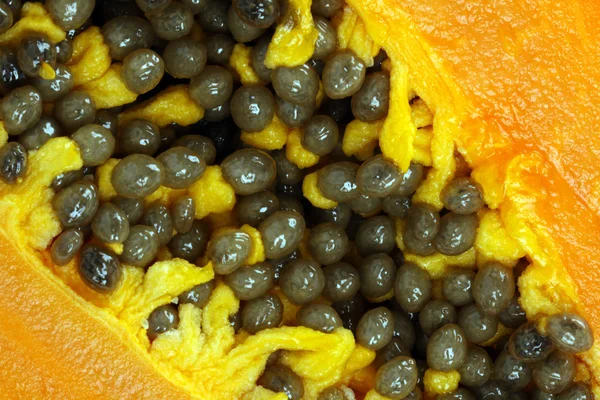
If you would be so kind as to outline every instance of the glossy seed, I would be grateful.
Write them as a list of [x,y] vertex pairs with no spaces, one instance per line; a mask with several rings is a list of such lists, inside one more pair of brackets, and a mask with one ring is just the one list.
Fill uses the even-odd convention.
[[52,200],[52,205],[63,227],[68,228],[74,228],[89,224],[92,220],[99,206],[98,189],[93,183],[81,181],[73,184],[57,193]]
[[106,243],[123,243],[129,234],[130,225],[125,212],[115,205],[111,203],[104,203],[99,208],[92,221],[91,227],[95,237]]
[[517,359],[511,355],[508,351],[504,351],[495,360],[492,378],[514,391],[517,391],[525,388],[531,380],[532,376],[532,371],[529,365],[524,362]]
[[360,225],[356,234],[355,241],[356,246],[361,256],[366,256],[377,253],[383,253],[388,254],[396,247],[395,238],[395,228],[394,221],[389,217],[380,215],[368,219]]
[[164,171],[164,180],[162,184],[167,187],[175,189],[184,189],[195,183],[203,174],[206,168],[206,163],[197,153],[183,146],[177,146],[165,151],[157,156],[156,160],[163,165]]
[[393,336],[394,326],[394,321],[392,312],[388,309],[384,307],[379,307],[368,311],[361,317],[356,330],[356,342],[372,350],[379,350],[389,343]]
[[266,128],[271,122],[274,116],[275,102],[272,93],[267,88],[260,86],[243,86],[236,90],[231,99],[230,105],[232,117],[236,125],[242,130],[246,132],[259,132]]
[[188,196],[182,196],[176,200],[173,204],[171,213],[173,217],[173,226],[177,232],[182,233],[188,232],[191,228],[194,220],[195,212],[195,201],[192,197]]
[[458,318],[458,324],[463,330],[468,341],[477,344],[481,344],[486,342],[494,337],[498,329],[498,320],[495,316],[486,314],[474,304],[466,305],[459,311]]
[[143,214],[144,210],[144,203],[142,199],[126,198],[128,197],[116,196],[111,202],[116,205],[124,211],[130,224],[131,225],[135,225],[141,218]]
[[394,285],[396,274],[396,266],[393,260],[387,255],[383,253],[377,253],[369,256],[363,259],[360,264],[358,270],[360,278],[360,290],[363,296],[368,299],[371,298],[373,299],[384,296],[392,290]]
[[266,190],[238,198],[236,206],[234,211],[240,224],[247,224],[255,227],[276,211],[280,209],[280,202],[277,195],[270,191]]
[[337,124],[331,117],[324,115],[316,115],[309,119],[304,126],[302,139],[301,141],[304,148],[317,155],[323,156],[331,152],[339,142],[339,133]]
[[400,356],[391,360],[378,369],[375,379],[375,390],[383,396],[393,399],[403,399],[415,388],[417,381],[418,375],[416,363],[414,359],[406,356]]
[[143,154],[151,156],[154,155],[160,146],[161,142],[161,134],[160,129],[156,125],[149,121],[144,119],[133,119],[125,124],[121,129],[118,137],[119,151],[128,155],[135,154]]
[[558,349],[569,353],[580,353],[588,350],[593,346],[594,340],[593,334],[591,328],[585,319],[576,314],[564,312],[564,313],[555,314],[547,318],[546,333],[552,340]]
[[479,223],[476,214],[464,215],[456,214],[451,212],[441,217],[439,230],[433,242],[436,249],[441,253],[447,255],[458,255],[463,253],[471,248],[475,242],[477,229]]
[[4,97],[0,103],[0,117],[4,123],[4,127],[9,135],[18,135],[33,127],[39,119],[42,113],[42,100],[40,92],[34,87],[29,85],[17,88]]
[[248,301],[263,295],[274,286],[274,281],[275,269],[271,263],[267,261],[252,265],[240,267],[231,273],[224,276],[224,280],[233,291],[238,299]]
[[416,265],[411,263],[407,263],[398,269],[394,289],[395,298],[398,303],[405,312],[419,312],[429,301],[431,297],[431,290],[432,286],[430,274]]
[[515,284],[512,269],[504,266],[498,263],[489,263],[478,270],[477,274],[473,283],[473,297],[476,303],[483,312],[493,315],[497,315],[503,308],[507,306],[513,297],[515,292]]
[[533,379],[539,389],[547,393],[556,394],[561,392],[571,384],[574,378],[576,371],[576,362],[573,354],[563,352],[559,350],[554,350],[545,360],[539,361],[533,366]]
[[173,233],[173,220],[170,212],[167,207],[159,203],[156,203],[149,206],[142,217],[141,224],[153,227],[158,235],[161,247],[167,245],[172,237]]
[[151,341],[156,339],[158,335],[178,328],[179,324],[179,317],[177,309],[172,304],[168,304],[159,307],[152,311],[147,320],[148,324],[147,333],[148,337]]
[[306,304],[316,299],[321,293],[325,284],[325,279],[321,267],[314,261],[306,259],[292,260],[282,272],[279,281],[280,288],[283,292],[293,304],[301,305]]
[[216,273],[224,275],[231,273],[237,269],[243,264],[249,256],[252,249],[252,242],[250,237],[247,233],[240,231],[231,231],[219,235],[211,240],[208,249],[208,256],[214,267]]
[[543,360],[551,353],[554,348],[553,344],[550,338],[539,333],[534,323],[530,322],[524,324],[512,333],[508,344],[508,348],[512,355],[521,360],[528,362],[533,362]]
[[267,189],[275,179],[276,175],[276,165],[271,156],[261,150],[248,148],[236,151],[228,156],[221,164],[224,179],[233,187],[237,195],[249,195]]
[[304,388],[302,380],[296,373],[286,366],[279,364],[275,364],[266,368],[262,375],[257,379],[257,384],[276,393],[284,393],[289,400],[300,400],[304,395]]
[[36,150],[38,149],[51,139],[57,137],[62,136],[62,129],[54,118],[48,116],[42,115],[36,124],[31,128],[20,135],[19,134],[18,141],[28,150]]
[[10,184],[15,184],[19,179],[24,177],[27,171],[29,163],[27,149],[21,144],[17,142],[9,142],[0,148],[0,180],[5,183]]
[[338,314],[332,307],[324,304],[309,304],[301,307],[296,314],[296,320],[297,324],[303,326],[325,333],[330,333],[342,325],[342,321]]
[[84,244],[84,235],[79,229],[70,229],[61,233],[53,242],[50,251],[51,258],[55,265],[62,266],[68,264],[76,255]]
[[449,323],[456,323],[458,318],[456,310],[453,305],[446,301],[442,300],[432,300],[425,305],[419,314],[419,323],[423,332],[430,337],[436,330]]
[[110,293],[116,289],[120,281],[122,273],[120,263],[116,255],[111,250],[95,245],[86,245],[81,252],[78,267],[78,273],[81,278],[90,288],[101,293]]
[[140,49],[134,51],[125,57],[121,70],[121,76],[125,84],[129,90],[137,94],[143,94],[148,92],[156,87],[164,75],[164,62],[160,56],[152,50],[146,49]]
[[348,238],[343,228],[339,227],[332,223],[326,223],[315,226],[311,231],[308,240],[308,249],[313,258],[322,265],[329,265],[339,262],[345,255],[349,247]]
[[205,44],[188,37],[183,37],[169,42],[162,54],[165,64],[166,71],[173,77],[181,79],[188,79],[197,75],[202,71],[206,64],[207,58],[207,50]]
[[168,247],[174,257],[181,258],[193,263],[195,263],[205,250],[209,239],[210,229],[206,222],[199,220],[194,220],[191,229],[184,233],[179,233],[174,236],[169,243]]
[[80,128],[71,135],[71,139],[78,144],[84,167],[92,167],[102,165],[110,158],[114,151],[116,140],[109,130],[97,124],[89,124]]
[[164,165],[153,158],[146,155],[138,154],[134,154],[126,157],[120,161],[113,170],[111,178],[111,182],[117,193],[122,196],[133,198],[143,198],[151,194],[160,187],[165,177]]
[[335,99],[340,99],[351,96],[359,90],[365,78],[366,71],[366,67],[363,61],[351,50],[343,50],[334,54],[326,63],[323,73],[323,82],[325,94],[330,98]]
[[430,338],[427,347],[427,361],[430,367],[439,371],[448,371],[455,370],[461,367],[465,361],[468,349],[467,345],[467,341],[461,328],[454,324],[447,324],[435,332]]
[[455,179],[444,188],[441,194],[442,201],[447,209],[457,214],[470,214],[479,211],[484,205],[482,190],[479,184],[467,177],[461,177]]
[[191,289],[180,294],[178,298],[179,304],[192,304],[200,308],[204,307],[207,303],[216,285],[214,280],[210,280],[210,281],[197,285],[191,288]]
[[95,6],[95,0],[46,0],[46,6],[52,18],[63,30],[67,31],[72,29],[76,29],[83,25],[87,19],[91,16]]
[[473,345],[469,345],[467,355],[463,364],[458,370],[460,374],[460,384],[470,387],[475,387],[480,386],[489,380],[493,371],[493,362],[487,351],[480,347]]
[[58,100],[55,104],[53,114],[56,119],[68,134],[74,132],[81,127],[93,123],[95,119],[96,111],[96,106],[94,101],[87,93],[80,91],[72,91]]
[[341,262],[324,267],[322,270],[325,280],[325,284],[322,295],[333,302],[347,301],[352,299],[358,292],[361,284],[360,277],[357,270],[350,264],[345,262]]
[[242,325],[245,330],[252,334],[253,334],[265,329],[277,327],[281,323],[283,316],[283,306],[278,296],[269,294],[264,295],[249,301],[245,304],[242,310]]
[[157,232],[153,227],[142,225],[137,225],[130,228],[130,232],[127,238],[123,244],[123,252],[120,257],[123,262],[134,266],[144,268],[150,265],[158,253],[160,245],[160,240]]

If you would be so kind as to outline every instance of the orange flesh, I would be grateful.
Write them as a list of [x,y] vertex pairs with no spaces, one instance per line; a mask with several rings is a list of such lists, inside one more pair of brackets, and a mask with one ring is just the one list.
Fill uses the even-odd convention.
[[[576,287],[581,304],[577,309],[592,323],[597,339],[600,334],[599,256],[600,168],[596,165],[600,151],[600,139],[595,131],[600,119],[595,107],[600,103],[600,45],[596,39],[600,33],[600,3],[592,1],[541,0],[527,3],[516,0],[503,0],[483,5],[478,1],[448,2],[444,0],[348,0],[364,21],[373,39],[384,47],[392,59],[406,62],[410,67],[408,74],[410,85],[436,111],[437,129],[449,129],[489,196],[495,200],[506,226],[538,264],[545,265],[559,264],[565,266]],[[127,343],[125,334],[95,307],[76,297],[35,259],[20,251],[0,225],[0,286],[3,290],[0,299],[0,374],[3,396],[10,398],[48,397],[61,398],[189,398],[186,393],[157,373],[145,354]],[[595,377],[600,375],[597,369],[592,368]]]

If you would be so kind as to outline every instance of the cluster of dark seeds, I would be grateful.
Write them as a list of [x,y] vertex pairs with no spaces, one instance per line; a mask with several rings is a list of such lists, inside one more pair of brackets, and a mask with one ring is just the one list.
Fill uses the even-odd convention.
[[[467,268],[449,271],[442,280],[442,298],[432,298],[432,279],[426,271],[405,260],[396,245],[394,217],[404,220],[403,243],[408,252],[424,256],[433,254],[458,255],[472,248],[478,225],[477,212],[485,207],[480,186],[470,178],[466,166],[442,192],[444,211],[411,200],[428,170],[416,162],[404,173],[380,153],[362,162],[339,151],[346,124],[354,118],[372,122],[388,115],[390,75],[379,67],[386,56],[382,52],[371,69],[351,50],[337,50],[336,32],[329,19],[343,6],[342,0],[313,0],[312,12],[319,35],[312,60],[298,67],[270,69],[263,64],[274,26],[284,11],[284,3],[277,0],[97,0],[50,0],[45,5],[69,38],[55,45],[42,35],[27,36],[16,48],[0,48],[0,114],[11,139],[0,151],[0,180],[15,185],[27,172],[28,154],[55,137],[68,135],[80,147],[84,168],[59,175],[52,181],[53,207],[64,229],[50,247],[53,263],[64,266],[76,257],[79,274],[90,288],[107,294],[119,285],[123,263],[146,269],[164,246],[175,256],[195,263],[204,255],[213,263],[215,271],[241,301],[240,312],[230,317],[232,327],[254,333],[281,325],[284,305],[272,289],[276,284],[291,303],[300,306],[295,323],[327,334],[342,326],[353,331],[358,343],[377,352],[375,390],[391,399],[421,400],[424,370],[460,371],[460,389],[440,397],[445,400],[525,398],[571,400],[588,400],[593,397],[586,383],[573,383],[576,353],[587,351],[594,341],[589,325],[572,312],[554,315],[539,323],[529,322],[520,306],[514,269],[492,262],[474,272]],[[188,127],[173,125],[161,129],[148,120],[137,119],[117,127],[119,109],[98,110],[87,92],[73,90],[73,78],[66,63],[72,55],[72,38],[91,24],[100,25],[112,59],[122,63],[122,78],[130,90],[146,98],[175,83],[188,82],[190,97],[206,110],[205,120]],[[176,189],[187,189],[203,175],[207,166],[217,163],[238,197],[234,212],[239,223],[259,228],[268,261],[247,265],[253,243],[243,230],[227,231],[210,240],[209,223],[195,219],[195,201],[182,195],[169,207],[143,201],[161,185]],[[320,156],[317,185],[324,196],[340,204],[331,210],[316,209],[302,197],[301,184],[306,172],[287,160],[284,149],[267,152],[242,144],[239,131],[257,132],[269,125],[275,114],[289,127],[303,127],[302,146]],[[299,400],[304,392],[302,379],[273,354],[257,384]],[[242,85],[226,66],[236,41],[252,46],[251,65],[265,85]],[[157,308],[147,317],[149,340],[179,326],[177,305],[171,304]],[[112,157],[120,158],[110,178],[118,196],[109,202],[100,203],[94,170]],[[204,307],[216,284],[212,280],[180,294],[178,303]],[[0,1],[0,34],[20,18],[20,1]],[[484,347],[496,334],[500,323],[515,330],[509,339]],[[343,389],[331,387],[321,393],[320,400],[346,399]],[[189,34],[195,20],[207,34],[203,41],[193,40]],[[45,64],[56,70],[56,78],[46,81],[39,74]],[[306,247],[310,257],[302,256],[298,249],[307,228],[311,228]],[[327,97],[317,108],[316,95],[321,82]],[[117,256],[105,244],[123,244],[123,253]],[[52,115],[43,114],[43,102],[54,102]]]

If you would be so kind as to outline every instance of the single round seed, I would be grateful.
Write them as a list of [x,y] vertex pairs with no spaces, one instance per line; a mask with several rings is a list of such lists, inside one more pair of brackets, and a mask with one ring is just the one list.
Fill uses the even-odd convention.
[[145,212],[141,221],[142,225],[153,227],[158,235],[161,247],[167,245],[171,239],[173,234],[173,222],[171,214],[165,206],[159,203],[155,203],[148,207]]
[[498,319],[492,315],[486,314],[474,304],[471,304],[464,307],[459,311],[458,318],[458,324],[463,330],[464,334],[468,341],[477,344],[481,344],[486,342],[495,336],[498,328]]
[[523,324],[527,322],[525,311],[521,307],[518,301],[518,292],[512,299],[506,307],[498,314],[498,318],[501,323],[507,328],[516,329]]
[[180,294],[178,298],[179,304],[192,304],[200,308],[204,307],[208,302],[213,291],[216,285],[214,280],[210,280],[210,281],[197,285],[191,288],[191,289]]
[[406,228],[402,235],[405,249],[407,252],[422,256],[426,256],[434,254],[436,251],[432,241],[426,241],[420,240],[415,238],[413,231],[410,229]]
[[431,337],[427,345],[427,361],[430,367],[439,371],[449,371],[458,369],[462,366],[466,358],[468,348],[467,341],[461,328],[454,324],[448,324],[437,330]]
[[183,196],[174,201],[172,208],[173,226],[176,231],[180,233],[184,233],[189,231],[192,227],[194,219],[195,213],[195,202],[193,198],[189,196]]
[[467,269],[456,269],[445,274],[442,283],[442,294],[444,298],[457,307],[465,306],[473,301],[472,289],[475,272]]
[[198,15],[198,20],[204,32],[215,33],[229,33],[229,30],[227,22],[227,12],[231,2],[213,1],[209,1],[203,12]]
[[91,228],[95,237],[106,243],[123,243],[129,234],[130,225],[125,212],[115,205],[111,203],[104,203],[99,208],[92,221]]
[[224,279],[227,284],[233,291],[238,299],[243,300],[251,300],[263,295],[274,286],[274,277],[275,269],[269,261],[247,266],[240,267],[231,273],[225,276]]
[[[236,43],[231,36],[222,34],[212,34],[207,36],[206,42],[207,58],[208,63],[214,65],[224,65],[228,63],[234,47]],[[257,45],[255,45],[252,50],[254,55],[254,50]]]
[[250,237],[247,233],[240,231],[233,231],[221,234],[211,240],[208,249],[208,256],[213,264],[215,272],[223,275],[230,274],[244,264],[250,254],[252,247],[252,242]]
[[450,182],[443,190],[441,194],[442,201],[447,209],[457,214],[469,214],[477,212],[485,205],[484,203],[482,191],[480,185],[470,178],[466,177],[459,177]]
[[359,189],[363,194],[374,197],[381,198],[394,194],[397,190],[401,182],[401,176],[397,167],[394,163],[379,155],[371,158],[364,162],[359,169],[356,178],[356,182]]
[[230,105],[232,117],[236,125],[242,130],[246,132],[259,132],[266,128],[271,122],[274,116],[275,102],[272,94],[267,88],[260,86],[243,86],[236,90],[232,97]]
[[168,247],[174,257],[181,258],[193,263],[202,255],[207,245],[210,234],[210,228],[206,222],[195,219],[190,230],[184,233],[179,233],[174,236],[169,243]]
[[115,290],[120,282],[122,273],[120,263],[116,255],[111,250],[95,245],[86,245],[81,252],[78,267],[78,273],[82,280],[92,289],[101,293],[109,293]]
[[299,128],[305,125],[313,115],[315,111],[315,106],[311,104],[305,106],[291,103],[276,95],[276,107],[275,112],[279,119],[287,126],[291,128]]
[[363,259],[360,264],[358,270],[360,278],[360,290],[363,296],[368,299],[374,299],[386,295],[393,289],[396,273],[396,266],[393,260],[387,254],[377,253],[369,256]]
[[361,284],[360,277],[357,270],[350,264],[346,262],[340,262],[335,264],[329,265],[322,269],[325,280],[324,288],[322,292],[323,296],[333,302],[347,301],[352,299],[359,291]]
[[489,380],[493,371],[493,362],[490,356],[483,348],[473,345],[469,345],[467,355],[463,364],[458,370],[460,374],[460,384],[470,387],[475,387],[480,386]]
[[580,382],[578,382],[561,392],[558,396],[558,400],[594,400],[594,395],[591,390],[588,384]]
[[316,15],[321,16],[325,18],[330,18],[345,5],[343,0],[315,0],[312,2],[311,9],[312,13]]
[[53,114],[56,119],[61,125],[67,133],[72,133],[83,126],[94,123],[96,112],[96,106],[94,101],[87,93],[80,91],[73,91],[60,98],[55,104]]
[[475,241],[477,229],[479,223],[476,214],[464,215],[457,214],[450,212],[442,217],[440,221],[439,230],[433,242],[436,249],[441,253],[447,255],[458,255],[463,253],[472,247]]
[[24,177],[28,168],[28,156],[27,149],[21,144],[17,142],[9,142],[0,148],[0,180],[8,184],[13,184],[17,183],[18,179]]
[[435,208],[427,204],[413,204],[408,214],[407,228],[416,240],[425,242],[433,240],[439,231],[440,221],[439,213],[435,209]]
[[447,301],[441,300],[432,300],[425,305],[419,314],[419,323],[423,331],[427,336],[431,336],[438,329],[449,323],[457,323],[457,314],[453,305]]
[[362,60],[351,50],[343,50],[334,54],[326,63],[323,73],[323,82],[325,94],[330,98],[335,99],[340,99],[351,96],[358,91],[364,82],[366,71],[366,66]]
[[271,83],[271,69],[265,66],[264,62],[269,45],[271,40],[270,36],[265,35],[259,39],[252,49],[251,60],[251,65],[254,70],[261,81],[267,83]]
[[367,75],[361,87],[352,97],[352,111],[354,116],[361,121],[372,122],[386,117],[389,109],[389,99],[390,83],[389,72],[377,72]]
[[380,395],[395,399],[403,399],[414,389],[417,383],[418,373],[416,363],[414,359],[406,356],[399,356],[384,364],[377,372],[375,379],[375,389]]
[[266,190],[239,198],[235,208],[235,214],[240,224],[247,224],[256,227],[269,216],[279,209],[280,203],[277,195],[272,192]]
[[380,253],[389,254],[395,247],[395,228],[394,221],[389,217],[380,215],[368,219],[359,226],[356,234],[355,241],[356,246],[361,256],[367,256],[371,254]]
[[546,332],[559,350],[570,353],[580,353],[588,350],[593,346],[594,340],[593,333],[587,321],[578,315],[564,312],[566,313],[555,314],[547,318]]
[[302,146],[316,155],[323,156],[331,152],[339,142],[339,133],[337,124],[331,117],[324,115],[317,115],[310,118],[304,126],[302,140]]
[[331,22],[322,17],[316,16],[313,19],[315,27],[318,33],[317,39],[315,43],[315,49],[312,57],[316,60],[324,60],[335,51],[337,43],[337,33]]
[[46,5],[47,9],[55,23],[61,27],[65,31],[78,28],[84,24],[92,14],[95,6],[95,0],[47,0]]
[[399,311],[393,310],[392,312],[394,316],[394,326],[393,337],[401,339],[408,349],[411,350],[414,348],[416,340],[416,334],[414,326],[412,322],[404,313]]
[[303,64],[298,66],[289,68],[287,67],[279,67],[272,71],[271,79],[274,89],[278,96],[291,103],[306,106],[314,104],[319,87],[319,78],[317,72],[307,64]]
[[343,228],[331,223],[325,223],[316,226],[311,230],[308,241],[308,249],[312,257],[321,264],[328,265],[339,262],[345,255],[349,247],[348,238]]
[[301,378],[289,368],[280,364],[275,364],[267,367],[261,376],[257,381],[257,385],[259,385],[274,392],[285,394],[289,400],[300,400],[304,395],[304,386]]
[[97,124],[88,124],[78,129],[71,135],[71,139],[78,145],[84,166],[91,167],[102,165],[110,158],[114,151],[116,140],[109,130]]
[[52,205],[63,227],[68,228],[74,228],[89,224],[92,220],[99,206],[98,189],[93,183],[82,181],[73,184],[57,193],[52,200]]
[[118,137],[119,151],[127,155],[136,154],[144,154],[150,156],[154,155],[161,145],[161,136],[160,129],[156,125],[149,121],[144,119],[133,119],[124,125]]
[[270,328],[278,327],[282,320],[283,316],[283,305],[278,296],[269,294],[264,295],[246,302],[242,310],[242,325],[245,330],[252,334],[256,333],[262,330]]
[[146,49],[139,49],[130,53],[124,60],[121,69],[121,76],[125,84],[129,90],[137,94],[143,94],[148,92],[156,87],[164,75],[164,62],[160,56],[152,50]]
[[177,2],[172,2],[163,10],[150,16],[149,19],[157,36],[165,40],[172,41],[183,37],[189,34],[192,28],[194,21],[194,17],[190,9],[186,6]]
[[119,15],[105,23],[102,27],[102,33],[104,38],[104,42],[108,45],[111,58],[118,61],[122,61],[131,53],[140,49],[150,48],[155,40],[155,35],[151,25],[147,20],[135,16],[127,15]]
[[533,379],[539,389],[547,393],[556,394],[561,392],[569,386],[573,381],[576,371],[576,362],[573,354],[563,352],[559,350],[554,350],[545,360],[539,361],[533,366]]
[[293,304],[302,305],[310,302],[316,299],[321,293],[325,284],[325,278],[320,266],[316,262],[306,259],[300,259],[291,261],[282,272],[279,280],[279,284],[283,292]]
[[157,156],[156,161],[162,164],[164,169],[164,180],[162,184],[167,187],[175,189],[184,189],[190,186],[200,179],[206,168],[205,161],[199,157],[197,153],[183,146],[178,146],[169,149]]
[[394,326],[394,321],[392,312],[388,309],[384,307],[380,307],[368,311],[362,316],[358,324],[356,332],[356,341],[363,346],[373,350],[379,350],[389,343],[393,336]]
[[145,198],[159,188],[165,178],[165,173],[163,165],[150,156],[139,154],[134,154],[126,157],[120,161],[113,170],[111,178],[111,182],[117,193],[121,196],[133,198]]
[[478,270],[477,274],[473,283],[473,298],[482,311],[488,314],[496,315],[509,304],[515,293],[515,284],[512,269],[504,266],[498,263],[489,263]]
[[280,10],[279,2],[276,0],[233,0],[233,8],[240,18],[246,23],[252,26],[265,29],[271,26],[279,16]]
[[49,39],[46,35],[30,34],[21,41],[18,47],[17,57],[18,63],[22,71],[28,76],[32,78],[38,77],[41,70],[44,65],[54,68],[56,65],[56,49]]
[[344,161],[335,163],[329,164],[320,170],[318,174],[317,185],[318,188],[326,198],[343,203],[358,197],[360,194],[356,181],[356,177],[359,167],[358,165],[351,162]]
[[42,100],[40,92],[34,87],[28,85],[14,89],[0,101],[0,117],[4,123],[4,127],[9,135],[18,135],[33,127],[39,119],[42,113]]
[[178,328],[179,322],[179,317],[177,309],[172,304],[168,304],[159,307],[152,311],[147,320],[148,324],[147,332],[148,338],[152,341],[156,339],[158,335]]
[[512,355],[521,360],[527,362],[533,362],[543,360],[553,351],[554,347],[552,341],[549,337],[540,334],[537,329],[535,323],[529,322],[524,324],[512,333],[508,344],[508,348]]
[[180,79],[191,78],[199,74],[203,69],[206,64],[207,56],[207,50],[205,44],[188,37],[184,37],[176,40],[170,41],[163,52],[163,58],[165,62],[165,67],[168,73],[172,76]]
[[217,150],[213,140],[205,136],[199,135],[185,135],[185,136],[178,138],[173,144],[174,147],[179,146],[183,146],[197,153],[197,155],[205,161],[206,165],[210,165],[214,164],[216,157]]
[[265,31],[265,29],[251,25],[242,20],[236,12],[234,7],[230,7],[227,14],[227,23],[231,34],[236,41],[242,43],[246,43],[254,40],[260,37]]
[[493,379],[494,379],[515,391],[524,389],[529,383],[532,377],[532,371],[529,365],[524,362],[517,359],[511,355],[508,351],[503,351],[494,362]]
[[398,303],[405,312],[419,312],[429,301],[431,297],[431,288],[432,286],[430,274],[416,265],[411,263],[406,263],[397,270],[394,292],[395,298]]
[[407,218],[409,210],[412,204],[411,199],[408,197],[397,196],[389,196],[384,198],[382,202],[382,208],[385,213],[392,217],[401,218]]
[[425,173],[423,165],[419,164],[412,161],[407,171],[401,174],[401,182],[395,194],[395,195],[404,197],[412,195],[420,185],[424,177]]
[[250,148],[236,151],[228,156],[221,164],[224,179],[233,187],[237,195],[248,195],[259,192],[268,188],[274,182],[276,175],[276,164],[272,157],[260,150]]
[[61,266],[68,264],[76,255],[82,247],[84,243],[84,235],[79,229],[70,229],[63,232],[56,238],[52,244],[50,251],[51,258],[54,264]]
[[206,66],[200,74],[192,78],[190,82],[189,89],[191,98],[202,107],[206,109],[218,106],[226,102],[231,96],[233,89],[233,78],[230,72],[224,68],[219,66]]
[[123,252],[120,257],[123,262],[134,266],[144,268],[151,264],[158,253],[160,245],[160,240],[158,234],[154,228],[150,226],[141,225],[137,225],[130,228],[130,232],[123,244]]
[[331,333],[337,328],[342,326],[342,321],[338,314],[332,307],[324,304],[309,304],[301,307],[296,314],[296,321],[298,325],[304,326],[325,333]]

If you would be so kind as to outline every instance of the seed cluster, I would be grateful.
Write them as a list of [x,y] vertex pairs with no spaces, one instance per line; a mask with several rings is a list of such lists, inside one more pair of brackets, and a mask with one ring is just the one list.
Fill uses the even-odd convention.
[[[15,185],[27,174],[28,155],[54,137],[68,136],[79,146],[84,168],[57,176],[50,187],[56,192],[51,204],[64,229],[49,248],[52,261],[61,267],[76,259],[80,278],[92,289],[107,294],[119,287],[123,263],[140,268],[150,267],[163,247],[174,256],[196,264],[204,256],[213,263],[214,270],[241,302],[239,314],[231,316],[231,327],[253,333],[279,326],[283,319],[283,301],[271,289],[276,285],[289,301],[299,307],[295,323],[327,334],[342,326],[354,332],[357,343],[376,352],[376,392],[393,399],[421,400],[424,370],[459,371],[461,388],[441,396],[444,400],[521,397],[568,400],[593,398],[588,385],[575,382],[575,354],[588,350],[594,344],[591,329],[584,319],[572,312],[553,315],[537,322],[527,322],[515,283],[521,270],[490,261],[476,272],[469,269],[450,270],[442,280],[442,298],[434,298],[433,282],[428,272],[407,261],[396,244],[396,218],[403,221],[402,238],[405,251],[419,255],[459,255],[473,247],[479,222],[477,213],[485,207],[481,186],[471,178],[460,155],[457,177],[442,190],[443,211],[412,200],[428,171],[423,165],[413,162],[405,173],[378,151],[363,162],[340,151],[345,128],[353,118],[370,123],[388,116],[391,77],[381,65],[387,56],[382,51],[371,68],[352,50],[337,50],[337,35],[330,18],[344,6],[342,0],[313,0],[311,9],[318,34],[312,59],[300,66],[270,70],[264,63],[274,26],[286,10],[279,0],[126,0],[76,0],[46,0],[46,6],[55,22],[67,32],[67,40],[55,45],[44,35],[29,35],[15,48],[0,49],[0,114],[11,141],[0,149],[0,180]],[[127,88],[145,99],[175,83],[188,83],[190,97],[205,110],[205,120],[188,127],[173,125],[161,129],[149,120],[134,119],[119,127],[117,117],[122,108],[99,111],[87,92],[73,90],[73,77],[67,63],[72,54],[72,39],[92,23],[100,26],[112,59],[122,63],[121,77]],[[240,228],[212,234],[208,222],[195,219],[196,205],[193,197],[182,195],[169,207],[143,200],[159,188],[188,189],[216,162],[238,198],[234,213],[239,225],[247,224],[259,230],[267,260],[249,266],[253,243],[249,233]],[[289,128],[302,128],[301,146],[322,159],[318,165],[307,172],[287,159],[285,149],[266,152],[241,142],[240,132],[261,132],[276,116]],[[257,384],[299,400],[305,393],[301,377],[279,361],[274,352]],[[227,66],[236,41],[251,45],[251,67],[266,85],[242,85]],[[156,308],[147,318],[150,341],[179,326],[178,308],[171,304]],[[117,195],[111,202],[100,202],[95,173],[110,158],[119,158],[110,178]],[[325,198],[339,204],[331,209],[318,209],[304,199],[300,185],[307,173],[317,171],[316,187]],[[178,303],[205,307],[215,286],[214,280],[196,286],[179,295]],[[20,1],[0,1],[0,33],[7,31],[19,17]],[[343,389],[333,386],[321,392],[320,400],[346,399]],[[515,330],[509,339],[492,343],[500,324]],[[196,21],[207,35],[201,42],[189,35]],[[116,255],[106,244],[122,244],[122,254]],[[325,94],[323,104],[316,104],[320,84]],[[54,103],[51,113],[43,113],[45,103]],[[47,80],[46,69],[55,70],[55,77]]]

